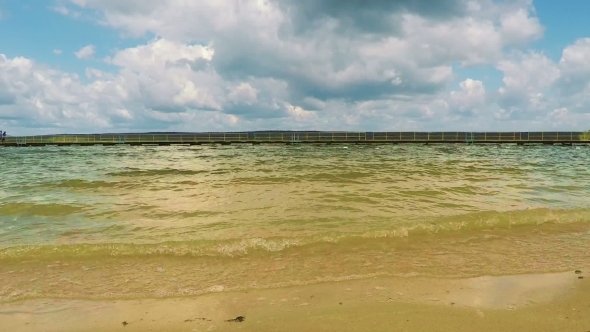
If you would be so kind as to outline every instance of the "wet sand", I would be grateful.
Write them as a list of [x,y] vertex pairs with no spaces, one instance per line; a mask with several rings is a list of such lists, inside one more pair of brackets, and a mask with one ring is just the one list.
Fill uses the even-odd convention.
[[[33,300],[0,304],[0,325],[6,331],[58,331],[62,332],[75,331],[235,331],[473,331],[590,331],[590,266],[578,272],[568,271],[559,273],[485,277],[461,279],[406,277],[390,277],[325,283],[302,286],[238,292],[223,292],[188,298],[103,301],[63,300]],[[242,322],[226,321],[240,316],[245,317]]]

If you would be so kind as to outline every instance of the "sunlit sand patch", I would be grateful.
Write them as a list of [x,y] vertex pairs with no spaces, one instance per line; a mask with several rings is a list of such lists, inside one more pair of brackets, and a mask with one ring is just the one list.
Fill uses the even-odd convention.
[[574,284],[579,281],[573,277],[571,272],[563,272],[565,273],[516,275],[512,276],[488,277],[479,277],[466,280],[466,287],[446,296],[445,299],[460,305],[482,308],[490,308],[495,309],[500,308],[513,309],[525,305],[545,303],[555,299],[565,294],[573,288]]
[[564,272],[562,273],[540,274],[530,274],[503,276],[485,276],[467,279],[451,280],[434,280],[426,282],[421,288],[415,287],[409,289],[422,289],[421,293],[414,293],[406,291],[404,298],[419,302],[448,305],[459,307],[479,309],[504,309],[513,310],[526,306],[547,303],[566,295],[573,290],[579,281],[573,272]]

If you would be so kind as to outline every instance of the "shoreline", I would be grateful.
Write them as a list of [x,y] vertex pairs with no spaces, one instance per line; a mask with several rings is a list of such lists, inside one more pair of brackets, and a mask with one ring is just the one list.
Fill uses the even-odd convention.
[[[44,331],[80,331],[88,332],[111,331],[278,331],[389,331],[393,329],[407,331],[427,330],[448,331],[520,331],[524,329],[539,331],[587,331],[590,327],[590,266],[581,269],[580,273],[568,272],[457,279],[408,277],[380,277],[283,288],[211,293],[197,297],[110,301],[37,299],[0,304],[0,325],[13,332]],[[227,321],[242,316],[244,321]]]
[[200,296],[221,290],[235,292],[287,287],[305,287],[317,284],[363,280],[374,277],[387,278],[415,277],[440,279],[471,278],[484,275],[493,276],[549,273],[574,270],[587,265],[590,249],[590,225],[586,223],[553,224],[442,234],[426,234],[404,238],[377,238],[348,241],[321,243],[309,246],[296,246],[274,251],[253,251],[237,257],[176,255],[152,249],[145,252],[122,253],[115,247],[108,251],[86,255],[80,249],[75,256],[75,250],[66,255],[61,254],[53,248],[50,255],[45,256],[36,251],[30,252],[23,250],[5,251],[0,263],[0,304],[38,298],[105,300],[186,297]]

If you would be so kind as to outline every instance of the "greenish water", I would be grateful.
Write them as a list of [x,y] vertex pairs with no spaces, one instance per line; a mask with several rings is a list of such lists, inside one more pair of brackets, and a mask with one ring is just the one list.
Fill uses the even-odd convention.
[[[513,258],[514,272],[535,272],[537,268],[558,269],[587,258],[590,236],[590,149],[582,147],[432,145],[328,146],[229,146],[0,148],[0,264],[0,275],[10,273],[11,283],[0,291],[0,301],[32,297],[136,297],[193,294],[221,285],[226,289],[294,283],[380,274],[423,274],[433,270],[448,275],[506,272]],[[514,258],[545,253],[545,260],[574,248],[579,251],[558,266],[537,261],[526,269]],[[121,288],[121,283],[138,275],[155,281],[149,285]],[[68,290],[52,291],[49,275],[59,284],[79,278],[80,290],[70,284]],[[486,263],[479,260],[488,253],[500,253],[516,243],[526,244]],[[45,270],[51,264],[67,270],[52,274]],[[172,286],[183,281],[191,284],[182,291]],[[156,277],[165,271],[174,275],[172,279]],[[471,258],[470,264],[458,264],[456,260]],[[431,258],[445,252],[444,260]],[[112,282],[98,285],[105,276]],[[37,289],[32,294],[26,287]]]

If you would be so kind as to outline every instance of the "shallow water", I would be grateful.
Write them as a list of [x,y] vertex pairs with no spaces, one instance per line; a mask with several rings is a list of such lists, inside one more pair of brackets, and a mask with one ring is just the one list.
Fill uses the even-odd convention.
[[79,298],[173,296],[219,290],[316,282],[385,274],[467,276],[488,274],[544,272],[568,269],[590,257],[590,149],[569,147],[434,145],[269,146],[229,146],[0,148],[0,274],[11,280],[0,288],[0,301],[34,297],[68,297]]

